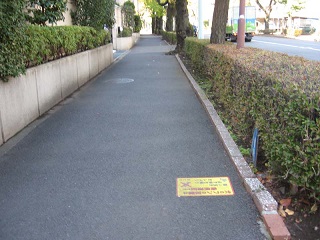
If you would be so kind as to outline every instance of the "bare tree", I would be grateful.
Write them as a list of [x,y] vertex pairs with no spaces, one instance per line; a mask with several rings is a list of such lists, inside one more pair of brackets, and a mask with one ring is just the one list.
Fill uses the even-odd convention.
[[277,0],[268,0],[268,4],[266,5],[262,5],[262,1],[260,0],[256,0],[256,2],[259,7],[265,14],[265,20],[264,18],[265,26],[265,30],[267,31],[269,30],[269,26],[270,16],[273,9],[272,7],[277,3]]
[[210,43],[217,44],[221,44],[225,43],[226,29],[226,25],[228,18],[228,16],[229,0],[216,0],[214,9],[213,14],[212,24],[211,31]]

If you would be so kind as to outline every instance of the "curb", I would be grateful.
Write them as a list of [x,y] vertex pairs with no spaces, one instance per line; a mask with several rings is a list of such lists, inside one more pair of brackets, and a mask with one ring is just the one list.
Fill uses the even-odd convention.
[[237,146],[211,103],[204,92],[200,87],[186,68],[178,55],[175,55],[182,69],[189,81],[196,94],[206,111],[219,137],[223,144],[225,149],[241,178],[246,190],[251,196],[255,204],[272,239],[277,240],[288,240],[292,238],[282,219],[277,213],[278,203],[257,178],[245,160]]

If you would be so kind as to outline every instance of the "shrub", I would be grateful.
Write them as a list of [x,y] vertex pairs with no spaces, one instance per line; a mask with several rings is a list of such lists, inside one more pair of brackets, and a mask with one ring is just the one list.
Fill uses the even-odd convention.
[[287,35],[292,36],[298,37],[298,36],[302,35],[302,29],[297,29],[289,28],[291,29],[287,29],[286,32]]
[[204,51],[203,42],[187,37],[185,51],[197,68],[211,80],[211,87],[214,92],[215,103],[225,109],[223,118],[227,120],[240,140],[249,144],[254,127],[259,128],[260,140],[259,144],[272,172],[279,177],[289,182],[309,191],[311,196],[319,200],[320,196],[320,98],[319,90],[320,84],[319,78],[320,68],[319,63],[296,57],[292,57],[284,54],[271,52],[250,48],[244,48],[237,50],[235,45],[208,45]]
[[118,35],[119,38],[126,37],[131,37],[132,36],[132,32],[131,28],[124,27],[123,29]]
[[176,36],[176,32],[170,32],[162,31],[161,34],[164,40],[165,40],[170,44],[174,44],[172,45],[176,44],[177,40]]
[[27,39],[25,35],[25,16],[23,12],[24,6],[24,0],[8,1],[10,0],[1,0],[0,5],[0,80],[7,81],[9,76],[15,77],[25,72],[25,55],[21,54],[24,50],[26,46]]
[[142,27],[142,23],[141,18],[139,15],[135,15],[134,18],[134,31],[135,33],[139,33]]
[[135,23],[134,18],[135,11],[135,7],[134,3],[130,1],[126,1],[123,5],[121,9],[122,17],[122,25],[125,27],[130,28],[134,28]]
[[106,31],[102,30],[98,31],[90,27],[70,26],[43,27],[32,25],[27,28],[26,34],[28,38],[27,47],[25,54],[28,58],[26,65],[28,67],[36,65],[55,59],[60,58],[64,56],[73,54],[82,51],[95,48],[104,44],[110,39],[110,35],[107,35]]
[[[2,80],[7,80],[7,77],[11,76],[15,77],[24,72],[26,67],[34,66],[56,59],[79,52],[95,48],[105,44],[111,40],[110,34],[103,30],[97,31],[91,27],[69,26],[46,27],[42,27],[35,25],[29,25],[24,32],[25,39],[26,37],[25,45],[17,49],[11,49],[9,45],[8,48],[12,50],[12,53],[7,53],[11,59],[16,50],[17,54],[16,58],[22,62],[17,72],[17,66],[11,62],[1,65],[0,70],[0,75]],[[0,62],[10,58],[5,55],[1,55]],[[0,51],[5,54],[5,49]]]

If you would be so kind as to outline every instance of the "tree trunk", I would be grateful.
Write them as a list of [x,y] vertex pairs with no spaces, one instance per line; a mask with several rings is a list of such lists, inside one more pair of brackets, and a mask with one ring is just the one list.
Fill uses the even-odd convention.
[[176,15],[176,11],[175,4],[168,3],[167,11],[166,22],[166,31],[171,32],[169,31],[173,31],[173,20]]
[[160,34],[163,29],[163,18],[161,17],[156,17],[156,29],[155,33],[158,34]]
[[270,16],[268,15],[266,15],[266,17],[264,21],[265,25],[265,32],[269,32],[269,30],[270,26],[269,28],[270,24],[269,26]]
[[152,34],[155,34],[156,32],[156,17],[152,17]]
[[273,4],[274,6],[276,2],[275,0],[269,0],[269,5],[267,7],[263,7],[261,3],[260,4],[260,0],[256,0],[257,5],[261,8],[260,9],[264,12],[266,16],[264,20],[265,24],[265,31],[268,32],[269,32],[269,26],[270,16],[273,9],[272,8]]
[[176,49],[173,51],[176,52],[176,53],[182,51],[184,47],[184,41],[186,37],[186,30],[189,22],[187,4],[187,0],[176,0],[176,12],[177,10],[176,19],[176,30],[177,42]]
[[225,43],[226,31],[226,25],[228,18],[228,16],[229,0],[216,0],[213,15],[211,33],[210,39],[210,43],[215,44],[221,44]]

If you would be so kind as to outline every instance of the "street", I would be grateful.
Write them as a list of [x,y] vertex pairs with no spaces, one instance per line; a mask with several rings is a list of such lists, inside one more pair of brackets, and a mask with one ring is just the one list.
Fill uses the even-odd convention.
[[320,42],[311,41],[296,39],[285,38],[283,37],[262,36],[256,35],[252,40],[252,42],[245,43],[245,47],[251,47],[258,48],[271,51],[279,52],[294,56],[300,56],[310,60],[320,61]]

